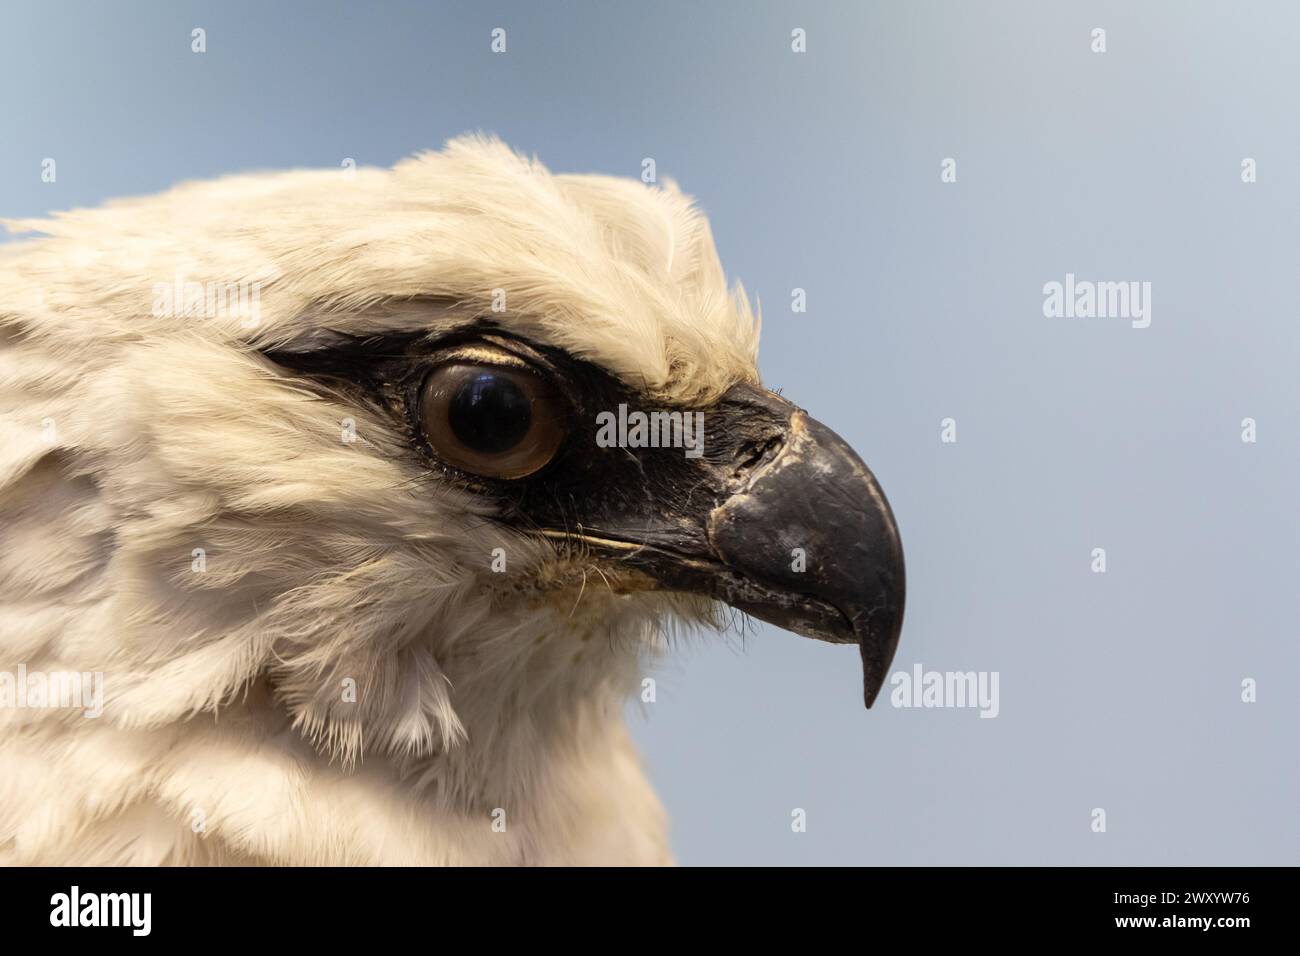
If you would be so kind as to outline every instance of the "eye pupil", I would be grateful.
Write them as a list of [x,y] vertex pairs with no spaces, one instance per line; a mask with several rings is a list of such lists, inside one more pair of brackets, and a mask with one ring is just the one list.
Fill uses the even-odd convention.
[[483,454],[498,454],[513,448],[528,434],[532,423],[531,401],[522,389],[511,379],[485,372],[472,376],[457,389],[448,405],[448,422],[456,438],[468,448]]

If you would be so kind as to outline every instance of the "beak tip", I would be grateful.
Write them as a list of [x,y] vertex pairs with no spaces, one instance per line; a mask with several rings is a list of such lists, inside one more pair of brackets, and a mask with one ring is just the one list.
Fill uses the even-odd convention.
[[863,663],[863,684],[865,709],[871,709],[883,686],[885,676],[884,669],[877,657],[868,647],[866,642],[859,644]]
[[899,606],[887,626],[878,630],[855,627],[859,634],[859,647],[863,670],[864,703],[867,709],[871,709],[886,682],[889,667],[900,639],[902,626],[902,612]]

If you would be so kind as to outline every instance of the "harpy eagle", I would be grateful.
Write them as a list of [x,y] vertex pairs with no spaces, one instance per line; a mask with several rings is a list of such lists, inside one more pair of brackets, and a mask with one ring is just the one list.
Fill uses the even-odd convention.
[[[721,626],[726,605],[806,636],[860,645],[868,706],[883,682],[902,624],[904,580],[901,546],[888,504],[870,471],[836,434],[758,383],[757,323],[741,289],[729,290],[705,218],[677,188],[593,175],[556,175],[491,138],[466,137],[388,168],[258,174],[183,185],[160,195],[6,225],[42,235],[0,248],[0,861],[23,864],[649,864],[671,862],[666,822],[627,736],[622,715],[667,627]],[[598,442],[598,420],[650,413],[656,444],[636,424]],[[684,425],[700,413],[704,434],[692,451]]]

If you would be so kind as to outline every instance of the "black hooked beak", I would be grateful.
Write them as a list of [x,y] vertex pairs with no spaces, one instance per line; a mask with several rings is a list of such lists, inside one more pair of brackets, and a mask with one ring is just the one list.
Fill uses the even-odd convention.
[[[774,393],[740,384],[702,413],[704,433],[693,458],[673,448],[630,450],[589,447],[582,452],[593,461],[606,454],[612,470],[602,480],[605,489],[630,489],[625,495],[591,494],[578,511],[580,530],[548,531],[553,537],[580,538],[585,546],[649,577],[661,588],[707,594],[759,619],[811,638],[860,645],[866,706],[871,707],[883,684],[899,640],[904,611],[905,579],[902,547],[891,508],[870,470],[838,435]],[[544,528],[557,528],[548,514],[532,515]]]
[[708,519],[708,537],[721,563],[747,584],[725,600],[755,617],[803,635],[830,641],[858,643],[862,659],[865,705],[870,708],[884,683],[900,637],[905,601],[905,571],[901,543],[891,508],[871,471],[838,435],[800,410],[790,416],[782,448],[753,474],[748,482],[713,510]]

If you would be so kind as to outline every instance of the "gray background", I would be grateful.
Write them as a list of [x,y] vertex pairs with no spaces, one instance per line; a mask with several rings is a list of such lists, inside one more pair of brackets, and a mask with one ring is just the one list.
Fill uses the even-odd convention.
[[[697,197],[711,217],[724,263],[765,305],[764,378],[842,433],[877,471],[898,515],[909,562],[909,614],[896,666],[1001,672],[1001,716],[989,721],[968,710],[861,709],[857,654],[759,626],[748,638],[688,646],[662,669],[657,704],[634,709],[633,726],[674,822],[674,843],[682,863],[1296,863],[1300,854],[1300,785],[1293,731],[1297,723],[1298,349],[1296,281],[1300,223],[1300,11],[1286,3],[483,4],[40,4],[5,11],[0,46],[7,77],[0,95],[0,215],[29,215],[162,188],[181,180],[259,168],[386,164],[466,130],[489,129],[558,170],[638,175],[643,156]],[[1044,319],[1041,286],[1071,271],[1083,278],[1153,282],[1153,323],[1143,331],[1117,319]],[[489,53],[489,30],[508,29],[509,53]],[[1090,573],[1091,548],[1108,549],[1108,574]],[[208,53],[189,52],[193,26],[208,29]],[[40,183],[40,159],[57,158],[58,183]],[[959,442],[941,445],[939,421],[956,418]],[[1240,702],[1241,678],[1259,681],[1259,703]],[[791,28],[808,30],[808,53],[790,53]],[[1107,29],[1108,53],[1090,53],[1090,29]],[[1258,444],[1239,440],[1243,417],[1258,419]],[[790,290],[807,289],[808,313],[791,314]],[[1091,808],[1107,809],[1108,833],[1090,832]],[[939,163],[957,158],[958,183],[940,183]],[[1240,160],[1258,160],[1259,182],[1241,183]],[[793,807],[808,811],[807,833],[790,831]]]

